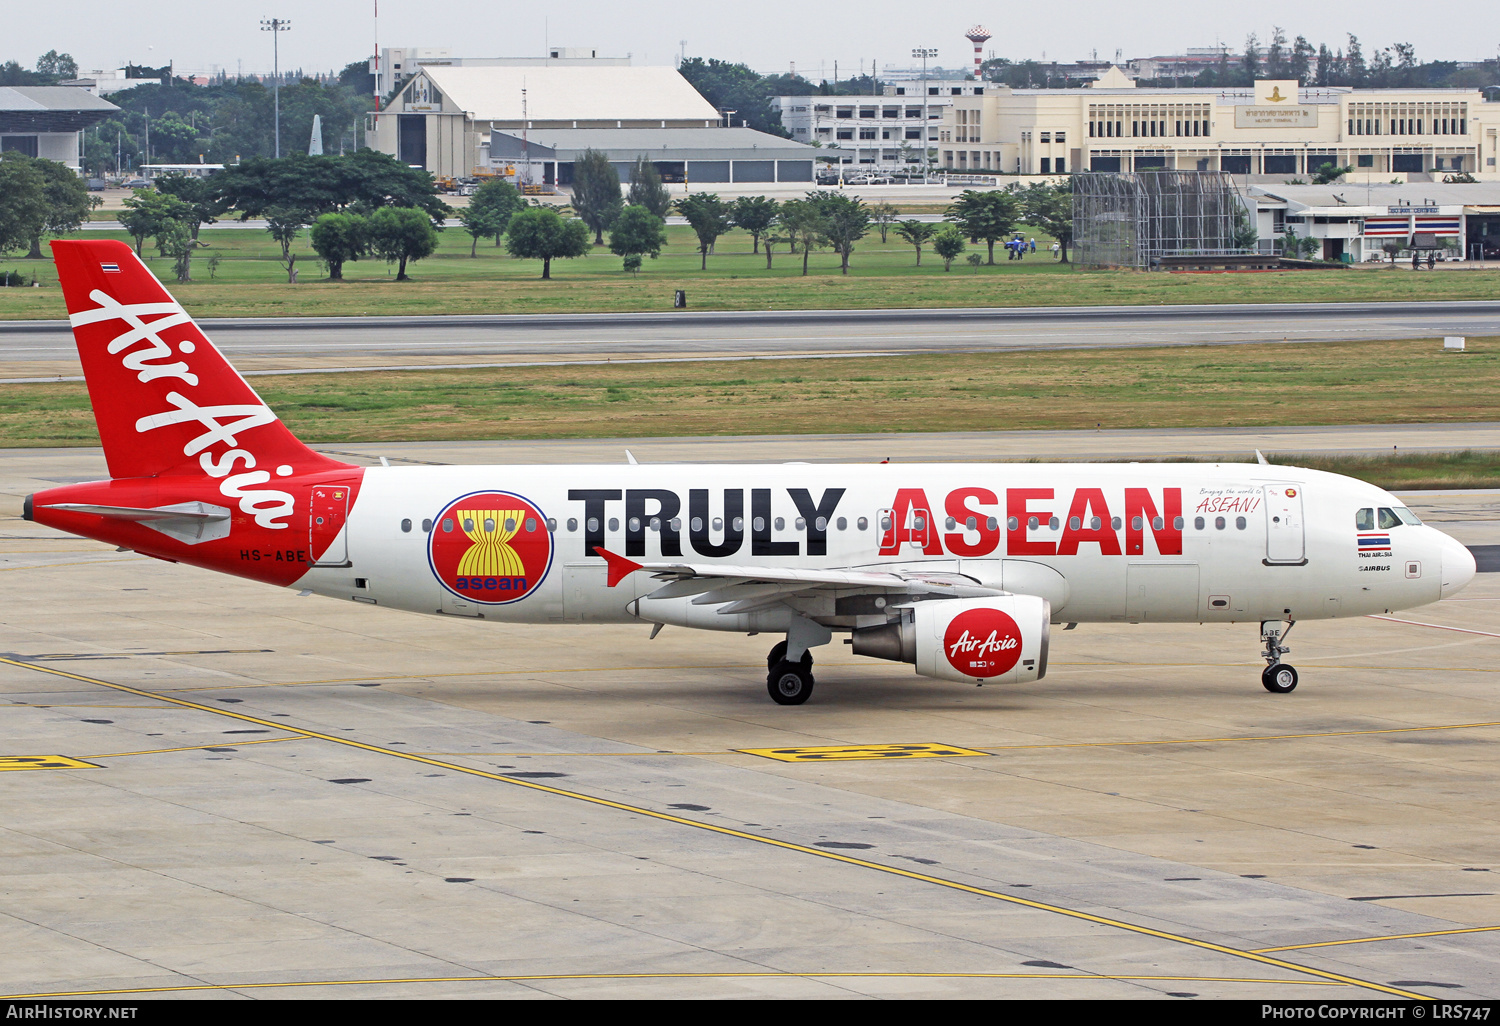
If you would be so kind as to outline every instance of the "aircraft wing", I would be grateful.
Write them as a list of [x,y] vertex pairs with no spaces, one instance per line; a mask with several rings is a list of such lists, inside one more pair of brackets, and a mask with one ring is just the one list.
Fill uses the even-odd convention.
[[605,559],[608,566],[608,587],[614,587],[629,574],[643,570],[666,583],[648,597],[662,599],[695,596],[694,604],[734,603],[721,611],[744,611],[797,593],[818,589],[832,589],[959,598],[996,596],[1008,593],[980,585],[962,575],[913,571],[903,572],[849,569],[807,569],[677,562],[637,562],[597,546],[595,551]]

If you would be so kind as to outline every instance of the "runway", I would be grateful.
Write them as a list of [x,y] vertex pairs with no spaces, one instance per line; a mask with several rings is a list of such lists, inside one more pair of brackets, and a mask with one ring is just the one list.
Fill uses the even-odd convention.
[[[382,317],[205,319],[204,330],[240,369],[249,373],[334,371],[437,366],[505,366],[633,361],[775,358],[839,358],[875,355],[1155,346],[1500,335],[1500,301],[1374,304],[1297,304],[839,311],[710,312],[686,310],[660,313]],[[78,363],[66,323],[0,322],[0,381],[77,377]]]
[[[1303,684],[1289,696],[1259,687],[1255,625],[1089,625],[1054,635],[1049,677],[1026,687],[978,689],[916,678],[908,668],[819,649],[819,692],[805,707],[775,707],[764,696],[764,639],[634,627],[503,626],[309,598],[64,536],[16,518],[26,491],[103,474],[98,450],[0,452],[0,803],[0,918],[11,941],[0,969],[0,997],[560,997],[1251,998],[1264,1001],[1500,997],[1500,821],[1493,813],[1497,574],[1483,574],[1456,599],[1384,619],[1304,621],[1294,641]],[[1500,492],[1404,495],[1417,514],[1470,544],[1500,543]],[[492,452],[382,444],[391,462],[490,458]],[[821,439],[750,440],[763,458],[795,458]],[[717,459],[712,442],[672,439],[679,459]],[[509,449],[519,463],[549,455]],[[624,439],[587,443],[618,453]]]

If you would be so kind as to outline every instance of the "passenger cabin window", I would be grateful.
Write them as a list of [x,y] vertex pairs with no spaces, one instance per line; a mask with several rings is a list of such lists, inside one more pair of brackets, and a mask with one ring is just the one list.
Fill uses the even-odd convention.
[[403,533],[409,533],[412,529],[412,521],[409,519],[403,519],[401,522],[401,529]]

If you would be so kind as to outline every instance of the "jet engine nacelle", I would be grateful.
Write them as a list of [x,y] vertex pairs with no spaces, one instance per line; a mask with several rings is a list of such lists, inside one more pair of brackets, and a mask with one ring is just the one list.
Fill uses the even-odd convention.
[[1050,638],[1050,602],[1032,595],[1011,595],[989,598],[941,600],[917,603],[913,610],[916,641],[916,672],[925,676],[981,683],[1016,683],[1036,680],[1045,676]]
[[1013,683],[1033,681],[1045,676],[1050,638],[1050,603],[1038,596],[1012,595],[998,597],[925,601],[914,604],[900,622],[854,631],[853,653],[915,663],[916,672],[924,676],[981,683]]

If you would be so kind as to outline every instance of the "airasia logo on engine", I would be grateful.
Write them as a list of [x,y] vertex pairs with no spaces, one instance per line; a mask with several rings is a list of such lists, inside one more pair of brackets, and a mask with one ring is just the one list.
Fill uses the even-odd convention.
[[963,611],[949,623],[944,636],[944,653],[951,665],[960,672],[970,677],[995,677],[1010,671],[1019,660],[1022,649],[1021,632],[1014,619],[1002,611],[986,608]]

